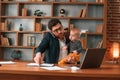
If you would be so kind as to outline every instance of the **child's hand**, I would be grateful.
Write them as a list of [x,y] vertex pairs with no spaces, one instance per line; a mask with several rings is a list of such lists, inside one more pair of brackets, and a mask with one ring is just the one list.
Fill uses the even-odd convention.
[[78,53],[77,50],[72,51],[73,53],[77,54]]
[[75,56],[73,56],[73,52],[72,54],[69,54],[66,58],[66,63],[75,63],[76,61]]

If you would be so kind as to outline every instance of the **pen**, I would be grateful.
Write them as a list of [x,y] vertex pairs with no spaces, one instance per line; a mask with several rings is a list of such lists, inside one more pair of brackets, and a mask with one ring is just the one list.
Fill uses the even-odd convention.
[[39,67],[41,67],[41,63],[39,63]]

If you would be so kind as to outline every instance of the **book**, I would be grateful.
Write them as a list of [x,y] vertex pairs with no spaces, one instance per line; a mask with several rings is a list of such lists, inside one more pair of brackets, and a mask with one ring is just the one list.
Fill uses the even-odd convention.
[[22,16],[27,16],[27,9],[26,8],[22,8]]
[[84,18],[86,15],[86,9],[83,9],[82,16],[80,17]]
[[35,0],[30,0],[33,1],[37,1]]
[[42,2],[44,0],[35,0],[38,1]]
[[74,24],[70,24],[70,30],[74,28]]
[[81,17],[83,12],[83,9],[80,9],[79,13],[79,17]]
[[97,3],[103,3],[105,1],[103,0],[96,0]]
[[96,30],[97,33],[102,33],[103,31],[103,24],[98,24]]
[[99,1],[100,0],[96,0],[97,4]]
[[101,40],[100,44],[100,48],[102,48],[103,42],[103,40]]
[[100,3],[103,3],[105,1],[103,0],[99,0]]
[[5,23],[3,22],[2,21],[0,25],[1,25],[0,31],[5,31]]
[[10,45],[9,40],[7,37],[3,37],[5,38],[5,45],[8,46]]
[[7,30],[8,20],[5,20],[5,22],[1,22],[0,26],[0,28],[1,26],[0,31],[6,31]]
[[10,45],[9,41],[7,37],[3,37],[3,35],[1,35],[1,45],[5,46],[9,46]]
[[102,40],[98,42],[97,48],[102,48],[103,40]]
[[40,23],[35,23],[35,30],[36,32],[40,32],[42,29],[42,24]]
[[76,2],[76,0],[70,0],[70,2]]

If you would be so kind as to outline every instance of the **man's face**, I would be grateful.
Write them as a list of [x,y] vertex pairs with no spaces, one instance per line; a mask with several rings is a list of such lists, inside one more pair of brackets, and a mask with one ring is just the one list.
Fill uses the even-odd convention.
[[57,38],[61,38],[64,34],[64,30],[62,25],[58,23],[58,24],[52,27],[52,32]]

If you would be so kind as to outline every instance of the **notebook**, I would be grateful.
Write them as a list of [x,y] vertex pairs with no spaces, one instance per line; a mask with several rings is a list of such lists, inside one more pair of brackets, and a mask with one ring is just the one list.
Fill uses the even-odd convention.
[[102,63],[106,50],[105,48],[99,48],[89,49],[90,48],[86,49],[86,51],[83,57],[83,61],[82,59],[80,66],[80,69],[95,68],[99,68]]

